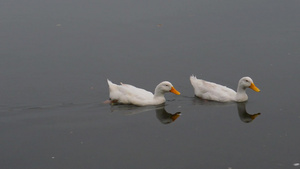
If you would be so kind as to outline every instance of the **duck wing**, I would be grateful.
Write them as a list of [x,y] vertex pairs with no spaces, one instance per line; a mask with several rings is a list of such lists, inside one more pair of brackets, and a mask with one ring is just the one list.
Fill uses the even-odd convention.
[[148,101],[153,99],[153,94],[150,92],[140,88],[127,84],[125,84],[117,85],[108,80],[109,87],[110,93],[110,98],[111,100],[115,100],[120,103],[127,104],[143,105],[143,102]]
[[194,76],[190,78],[192,86],[194,87],[195,95],[199,97],[204,99],[217,101],[224,102],[232,101],[235,99],[236,93],[235,91],[225,86],[221,85],[211,82],[206,81],[201,79],[198,79]]

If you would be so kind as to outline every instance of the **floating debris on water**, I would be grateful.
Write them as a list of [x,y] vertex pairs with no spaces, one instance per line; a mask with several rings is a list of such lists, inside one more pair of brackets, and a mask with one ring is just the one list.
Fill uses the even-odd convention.
[[162,27],[162,24],[157,24],[157,27]]
[[296,166],[300,166],[300,163],[295,163],[292,165]]

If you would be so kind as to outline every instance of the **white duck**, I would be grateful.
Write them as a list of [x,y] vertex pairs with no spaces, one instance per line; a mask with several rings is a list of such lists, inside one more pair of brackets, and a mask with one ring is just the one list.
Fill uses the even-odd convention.
[[155,89],[155,90],[154,94],[150,92],[145,90],[128,84],[124,84],[118,85],[113,83],[109,80],[107,79],[108,84],[109,86],[109,90],[110,94],[109,95],[110,99],[110,103],[131,104],[139,106],[156,105],[163,104],[166,100],[164,96],[165,92],[171,92],[177,95],[180,95],[180,92],[177,91],[170,82],[166,81],[159,83]]
[[194,88],[195,95],[203,99],[216,101],[223,102],[233,102],[231,101],[239,102],[243,102],[248,100],[248,97],[246,93],[246,88],[250,88],[257,92],[261,91],[254,85],[253,80],[249,77],[244,77],[240,79],[238,84],[237,91],[237,92],[225,86],[220,85],[215,83],[209,82],[201,79],[197,79],[193,74],[190,78],[191,83]]

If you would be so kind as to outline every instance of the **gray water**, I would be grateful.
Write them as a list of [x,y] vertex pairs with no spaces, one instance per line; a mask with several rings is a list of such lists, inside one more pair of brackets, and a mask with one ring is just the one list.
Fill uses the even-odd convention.
[[[300,54],[300,2],[295,0],[281,1],[258,0],[250,1],[191,0],[183,1],[139,1],[135,0],[125,1],[78,1],[7,1],[0,2],[0,163],[1,169],[16,169],[20,168],[41,169],[60,169],[124,168],[137,169],[169,168],[176,169],[195,168],[254,169],[269,168],[276,169],[299,168],[300,154],[299,72]],[[122,105],[111,106],[103,103],[109,96],[106,78],[116,83],[125,82],[152,91],[159,82],[166,80],[171,82],[182,95],[166,94],[167,101],[165,105],[141,107]],[[200,78],[222,84],[236,90],[238,80],[244,76],[250,76],[261,92],[257,93],[247,88],[249,100],[242,104],[230,103],[224,104],[202,100],[195,97],[188,78],[193,74]],[[176,112],[181,114],[175,121],[169,120]],[[253,121],[248,117],[260,113]]]

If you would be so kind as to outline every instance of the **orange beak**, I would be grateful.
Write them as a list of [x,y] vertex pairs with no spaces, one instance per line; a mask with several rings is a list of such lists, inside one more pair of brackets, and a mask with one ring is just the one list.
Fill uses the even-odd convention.
[[181,114],[179,113],[175,113],[177,114],[172,115],[171,119],[173,120],[171,121],[175,121],[178,117],[180,117]]
[[248,87],[257,92],[260,92],[260,89],[255,86],[254,83],[251,83],[250,87]]
[[255,118],[261,114],[262,113],[258,113],[250,116],[252,120],[253,119],[254,121]]
[[171,92],[177,95],[180,95],[180,91],[179,93],[172,85],[170,92]]

